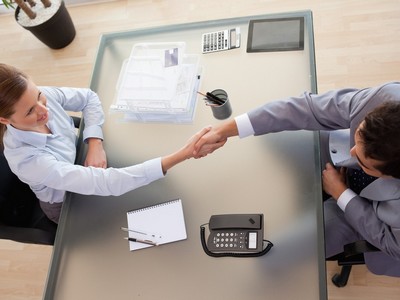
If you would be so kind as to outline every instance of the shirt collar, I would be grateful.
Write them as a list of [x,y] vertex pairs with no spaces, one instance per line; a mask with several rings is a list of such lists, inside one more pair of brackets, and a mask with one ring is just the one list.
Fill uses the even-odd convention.
[[31,131],[26,131],[18,129],[10,125],[7,125],[7,131],[12,135],[14,140],[37,147],[42,147],[46,146],[47,138],[50,134],[44,134]]

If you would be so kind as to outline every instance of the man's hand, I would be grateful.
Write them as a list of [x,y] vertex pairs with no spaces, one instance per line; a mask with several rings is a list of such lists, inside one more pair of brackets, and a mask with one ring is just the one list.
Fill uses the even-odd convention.
[[325,169],[322,173],[323,188],[326,193],[330,195],[335,199],[337,200],[340,196],[347,188],[347,184],[345,183],[346,179],[345,175],[346,169],[341,167],[339,171],[334,168],[330,163],[327,163]]
[[203,150],[201,154],[203,154],[196,157],[194,156],[195,146],[201,138],[212,130],[212,126],[207,126],[202,129],[191,137],[189,139],[185,145],[179,150],[183,151],[185,158],[186,159],[203,157],[210,153],[210,149],[203,149]]
[[85,166],[89,166],[101,168],[106,168],[107,166],[106,154],[103,148],[102,140],[101,139],[93,138],[89,138],[88,141],[88,149],[86,158],[84,164]]
[[221,147],[224,146],[228,138],[229,137],[238,135],[238,131],[236,123],[233,119],[217,127],[213,127],[205,134],[201,137],[195,145],[193,155],[194,158],[199,158],[211,153]]
[[227,139],[228,138],[223,138],[216,130],[215,128],[209,127],[208,126],[209,130],[205,132],[202,136],[198,138],[194,146],[192,154],[194,158],[200,158],[212,153],[217,149],[221,147],[226,143]]
[[162,157],[161,161],[163,173],[165,174],[171,168],[179,163],[191,158],[199,158],[208,155],[209,151],[206,146],[202,151],[197,157],[194,156],[194,149],[195,145],[199,140],[202,137],[210,131],[211,127],[210,126],[204,128],[192,136],[187,142],[184,146],[177,151],[169,155]]

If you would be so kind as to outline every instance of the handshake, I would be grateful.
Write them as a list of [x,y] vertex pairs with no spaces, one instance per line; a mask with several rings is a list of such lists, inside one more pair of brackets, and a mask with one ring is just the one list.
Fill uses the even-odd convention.
[[185,145],[177,151],[162,158],[162,167],[164,174],[172,167],[181,162],[188,159],[193,158],[197,159],[198,158],[204,157],[213,152],[224,145],[229,137],[238,135],[238,131],[235,120],[231,120],[215,127],[208,126],[204,128],[191,137]]
[[188,142],[186,146],[188,147],[188,152],[189,158],[195,158],[195,159],[207,156],[208,154],[212,153],[217,149],[223,146],[227,142],[227,137],[220,134],[217,129],[210,126],[204,128],[191,137]]
[[209,126],[204,128],[189,139],[187,146],[193,149],[191,157],[196,158],[200,158],[205,156],[211,153],[224,145],[229,137],[236,136],[238,135],[238,129],[236,123],[234,119],[233,119],[214,127]]

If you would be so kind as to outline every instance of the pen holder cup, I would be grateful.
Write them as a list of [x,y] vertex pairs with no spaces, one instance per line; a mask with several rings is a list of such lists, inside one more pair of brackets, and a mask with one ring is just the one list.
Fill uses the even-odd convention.
[[219,89],[214,90],[210,93],[224,101],[224,103],[220,105],[215,106],[211,106],[212,112],[214,117],[217,119],[221,120],[226,119],[230,117],[232,113],[232,110],[230,102],[227,94],[225,90]]

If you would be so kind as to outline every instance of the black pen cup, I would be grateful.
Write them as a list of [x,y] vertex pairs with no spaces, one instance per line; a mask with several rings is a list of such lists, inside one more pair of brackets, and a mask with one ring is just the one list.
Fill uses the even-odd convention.
[[230,102],[227,94],[225,90],[220,89],[216,89],[211,92],[211,94],[217,97],[223,101],[225,103],[211,106],[212,112],[214,117],[217,119],[221,120],[226,119],[230,117],[232,113],[232,110]]

